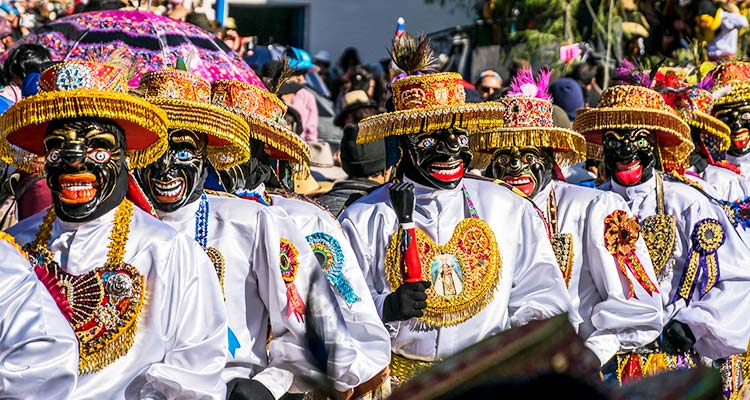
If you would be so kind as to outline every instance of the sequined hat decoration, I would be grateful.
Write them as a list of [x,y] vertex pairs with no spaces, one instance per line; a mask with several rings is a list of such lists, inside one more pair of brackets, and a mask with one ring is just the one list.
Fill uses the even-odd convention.
[[390,53],[394,63],[404,72],[395,77],[390,85],[395,111],[381,114],[366,118],[359,122],[359,130],[358,143],[372,142],[385,137],[433,131],[450,128],[466,129],[470,134],[497,126],[505,111],[500,103],[465,103],[465,92],[461,75],[456,73],[430,73],[433,69],[434,59],[426,36],[416,39],[406,33],[394,39],[393,48]]
[[715,82],[711,89],[714,99],[713,107],[736,104],[744,102],[750,101],[750,63],[746,62],[727,62],[719,65],[712,70],[711,73]]
[[491,160],[492,155],[496,149],[514,147],[544,147],[552,149],[559,168],[584,161],[586,154],[586,139],[581,135],[571,130],[556,127],[553,120],[551,97],[548,90],[550,72],[544,70],[539,73],[539,78],[535,80],[530,68],[524,68],[511,82],[511,90],[507,97],[498,100],[505,110],[502,120],[501,127],[483,131],[472,136],[471,145],[476,154],[473,166],[484,169]]
[[163,111],[144,100],[129,94],[125,71],[117,66],[103,63],[71,61],[57,63],[41,72],[39,80],[39,93],[24,99],[15,104],[0,117],[0,128],[2,132],[0,143],[0,156],[4,161],[28,172],[35,172],[34,159],[46,153],[43,140],[47,126],[51,121],[63,119],[99,118],[113,120],[124,132],[130,169],[144,167],[157,159],[167,149],[167,116]]
[[165,69],[146,73],[140,79],[140,89],[147,100],[165,111],[169,117],[169,129],[184,129],[204,133],[208,138],[208,159],[217,170],[226,169],[248,160],[250,154],[249,141],[249,128],[243,119],[230,112],[211,104],[211,85],[208,80],[199,75],[176,69]]

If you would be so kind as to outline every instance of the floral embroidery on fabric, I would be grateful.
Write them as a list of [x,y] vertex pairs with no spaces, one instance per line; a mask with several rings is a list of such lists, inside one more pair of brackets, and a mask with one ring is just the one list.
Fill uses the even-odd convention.
[[721,206],[724,210],[733,226],[737,227],[741,227],[744,229],[750,228],[750,197],[746,197],[746,198],[733,201],[718,200]]
[[295,285],[295,281],[299,268],[298,251],[290,241],[281,237],[280,246],[280,269],[282,278],[286,285],[287,303],[287,319],[293,314],[299,322],[304,322],[305,304]]
[[691,235],[692,247],[688,256],[678,288],[673,298],[673,302],[683,298],[688,305],[692,298],[697,283],[700,283],[700,298],[706,295],[713,287],[720,278],[719,258],[716,252],[723,244],[725,240],[724,229],[716,219],[703,219],[696,224]]
[[[427,306],[423,316],[419,319],[429,325],[438,327],[456,325],[464,322],[483,309],[493,299],[496,286],[500,280],[501,260],[495,236],[488,224],[479,218],[468,218],[461,221],[456,227],[450,240],[444,245],[435,244],[422,230],[415,229],[422,270],[422,280],[432,282],[432,286],[427,289]],[[402,253],[400,247],[401,229],[391,237],[386,254],[386,276],[392,291],[403,283],[401,264]]]
[[611,254],[616,258],[619,269],[622,274],[629,282],[628,298],[636,297],[633,284],[628,276],[627,269],[632,273],[638,282],[649,295],[659,292],[658,289],[648,276],[636,254],[637,243],[640,233],[640,227],[637,217],[630,217],[627,212],[621,210],[617,210],[605,218],[604,222],[605,226],[604,237],[607,250]]
[[322,232],[316,232],[306,237],[309,244],[325,273],[328,280],[341,294],[349,305],[361,300],[354,291],[351,285],[343,274],[344,260],[344,255],[338,241],[330,235]]

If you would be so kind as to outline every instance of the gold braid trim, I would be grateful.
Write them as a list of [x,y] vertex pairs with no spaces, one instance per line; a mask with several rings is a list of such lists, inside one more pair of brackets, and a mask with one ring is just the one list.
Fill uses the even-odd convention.
[[167,112],[169,119],[169,129],[185,129],[203,133],[209,137],[208,154],[209,160],[217,170],[224,170],[246,161],[250,155],[249,141],[250,135],[248,124],[241,118],[219,107],[210,104],[185,100],[153,97],[147,100]]
[[574,164],[585,161],[586,149],[586,141],[584,137],[576,132],[561,128],[547,127],[521,127],[517,128],[503,128],[486,131],[475,134],[470,137],[471,148],[475,151],[481,153],[493,153],[498,149],[515,147],[541,147],[552,148],[555,153],[555,160],[561,168]]
[[[0,140],[0,157],[5,162],[31,172],[28,165],[18,162],[24,159],[23,154],[19,154],[18,148],[12,147],[14,137],[19,136],[34,135],[39,136],[39,147],[34,151],[23,149],[29,152],[43,154],[42,140],[46,126],[50,121],[62,119],[89,117],[109,119],[120,123],[125,122],[137,125],[155,136],[155,142],[147,148],[135,149],[130,145],[128,153],[131,168],[142,168],[154,161],[167,149],[167,116],[163,111],[144,100],[129,94],[85,89],[45,92],[24,99],[14,105],[0,117],[0,128],[2,132],[2,140]],[[124,128],[126,140],[131,134],[128,129]]]
[[119,264],[123,262],[125,250],[125,246],[128,240],[130,228],[130,223],[133,213],[133,203],[128,200],[124,200],[116,210],[114,218],[114,225],[111,232],[108,246],[107,263],[111,265]]
[[415,360],[407,358],[395,353],[392,353],[390,367],[391,373],[391,377],[395,378],[399,384],[406,382],[422,370],[430,367],[434,362]]
[[721,140],[721,147],[717,150],[724,152],[728,150],[731,144],[731,140],[730,135],[731,131],[729,127],[718,119],[708,114],[700,112],[695,112],[695,117],[685,116],[683,118],[689,125],[700,129]]
[[357,142],[361,144],[375,141],[390,136],[428,132],[450,128],[458,128],[467,130],[470,134],[487,129],[502,127],[505,115],[505,106],[499,103],[491,102],[484,103],[473,103],[461,105],[451,105],[420,109],[411,109],[381,114],[366,118],[359,122],[359,131]]

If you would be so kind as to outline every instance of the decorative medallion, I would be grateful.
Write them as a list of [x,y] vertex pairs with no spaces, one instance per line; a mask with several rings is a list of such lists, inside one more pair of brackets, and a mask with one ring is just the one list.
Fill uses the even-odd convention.
[[[427,307],[424,312],[424,316],[418,319],[429,325],[438,327],[456,325],[466,321],[484,308],[494,298],[494,291],[500,279],[501,260],[495,236],[488,224],[479,218],[469,218],[461,221],[456,227],[450,240],[444,245],[435,244],[423,231],[416,229],[417,240],[422,270],[422,280],[431,282],[432,286],[427,289]],[[392,236],[386,252],[386,276],[392,291],[402,284],[401,266],[400,230]]]
[[646,244],[657,276],[661,276],[666,272],[665,268],[673,254],[676,241],[676,235],[677,229],[675,215],[655,214],[644,219],[641,225],[641,233]]
[[86,89],[90,88],[92,84],[92,75],[87,64],[69,63],[63,65],[58,69],[55,84],[57,90],[63,90]]
[[685,300],[686,304],[690,303],[696,284],[700,282],[700,299],[704,296],[713,288],[720,276],[719,258],[716,253],[725,240],[725,232],[720,223],[714,219],[703,219],[696,224],[691,235],[692,247],[688,256],[679,285],[672,302],[681,298]]
[[644,269],[636,253],[637,243],[640,233],[640,227],[637,217],[631,216],[626,212],[622,210],[616,210],[605,218],[604,223],[605,227],[604,234],[605,245],[610,254],[614,256],[616,260],[621,273],[629,283],[628,298],[635,297],[634,286],[628,275],[627,270],[631,272],[637,281],[650,296],[659,292],[657,287],[651,280]]
[[45,248],[27,250],[31,262],[37,275],[56,301],[61,311],[73,328],[79,342],[79,373],[84,374],[97,372],[127,353],[133,343],[137,327],[137,320],[144,303],[144,278],[136,268],[126,263],[114,265],[109,264],[78,276],[69,274],[54,261],[52,253]]
[[734,201],[718,200],[723,210],[724,210],[733,226],[737,227],[741,227],[746,230],[750,225],[750,196],[745,198]]
[[573,235],[568,233],[555,233],[551,235],[550,239],[557,261],[565,282],[567,288],[572,275],[574,258],[573,243]]
[[348,304],[352,304],[360,300],[343,273],[344,263],[344,254],[338,241],[330,235],[322,232],[316,232],[306,237],[306,238],[314,254],[325,273],[328,280],[338,291],[344,298]]
[[294,245],[287,239],[281,237],[280,244],[280,266],[281,276],[286,286],[287,302],[287,319],[293,314],[299,322],[304,322],[305,304],[295,285],[296,276],[299,268],[298,251]]

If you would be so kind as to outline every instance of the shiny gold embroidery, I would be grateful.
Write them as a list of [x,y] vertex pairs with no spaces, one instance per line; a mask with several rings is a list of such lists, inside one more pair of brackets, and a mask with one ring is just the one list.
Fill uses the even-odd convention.
[[137,322],[144,303],[145,293],[144,278],[136,268],[124,262],[123,258],[128,237],[133,204],[126,200],[116,210],[114,224],[110,237],[107,263],[84,274],[76,276],[68,273],[56,262],[47,247],[54,218],[54,208],[50,208],[33,243],[27,246],[26,251],[37,275],[48,290],[75,331],[79,344],[79,373],[84,374],[97,372],[127,353],[133,344],[137,328]]
[[[428,298],[424,316],[419,319],[429,325],[441,327],[460,324],[481,311],[493,298],[501,270],[501,260],[495,236],[488,224],[477,218],[469,218],[461,221],[456,227],[450,240],[444,245],[435,244],[422,230],[416,229],[423,280],[432,282],[432,286],[427,290]],[[402,284],[399,236],[397,231],[391,238],[385,259],[386,275],[392,291]]]
[[219,280],[220,285],[223,292],[224,288],[225,268],[225,260],[221,252],[217,249],[213,247],[206,247],[204,250],[208,256],[212,263],[214,267]]
[[627,271],[630,270],[636,280],[648,294],[658,293],[658,289],[647,274],[642,265],[636,253],[637,245],[637,241],[639,237],[641,228],[636,217],[632,217],[626,212],[622,210],[616,210],[605,218],[604,223],[605,227],[604,236],[606,248],[610,254],[614,256],[621,273],[629,284],[628,298],[635,297],[634,286],[628,275]]
[[657,214],[645,218],[641,227],[643,238],[646,244],[657,276],[661,276],[665,271],[665,267],[672,256],[674,250],[676,238],[676,218],[672,215]]
[[410,359],[394,353],[392,353],[390,368],[390,372],[392,380],[397,385],[404,383],[421,371],[431,366],[433,362]]
[[550,240],[560,269],[567,287],[569,287],[569,282],[572,276],[574,255],[573,246],[573,238],[572,234],[566,233],[555,233],[551,235]]

